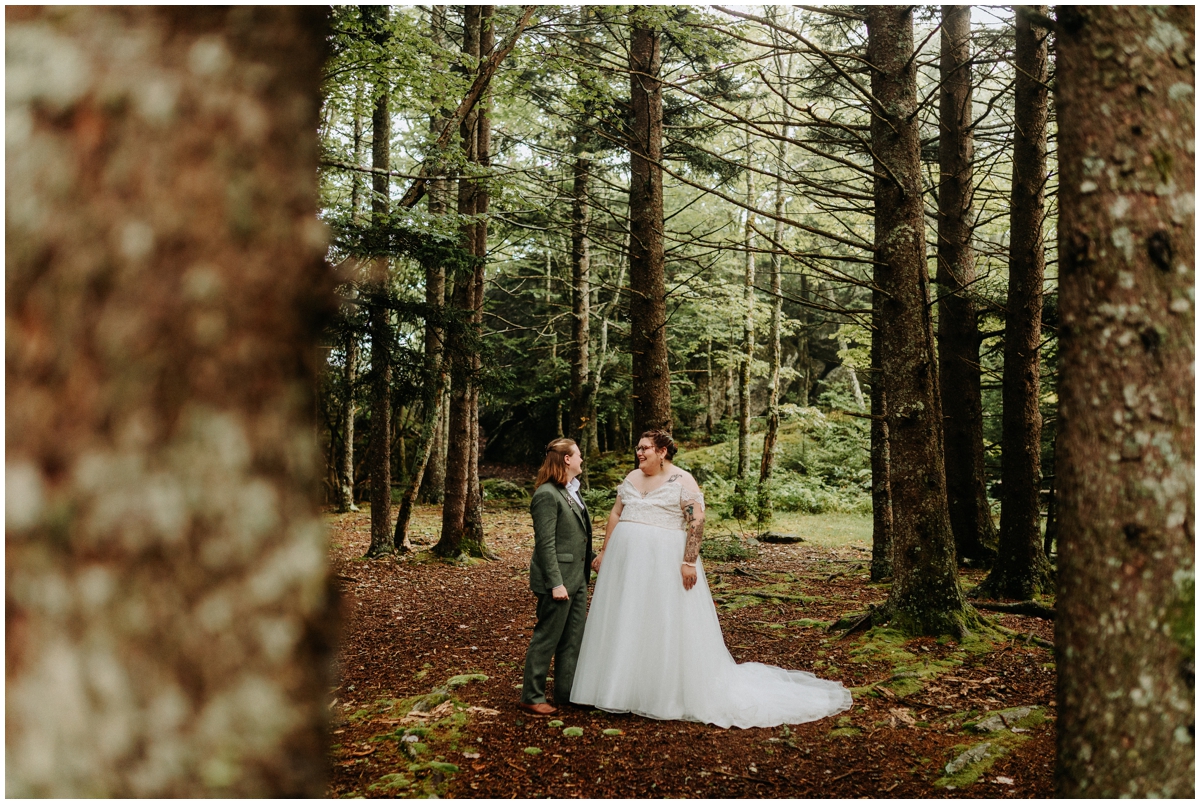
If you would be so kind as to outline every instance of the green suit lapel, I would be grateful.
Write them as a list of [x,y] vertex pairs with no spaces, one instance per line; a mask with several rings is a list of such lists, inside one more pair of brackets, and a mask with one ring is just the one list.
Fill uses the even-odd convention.
[[559,486],[558,491],[570,509],[575,513],[581,524],[587,531],[587,524],[586,515],[580,504],[575,502],[570,493],[564,486]]

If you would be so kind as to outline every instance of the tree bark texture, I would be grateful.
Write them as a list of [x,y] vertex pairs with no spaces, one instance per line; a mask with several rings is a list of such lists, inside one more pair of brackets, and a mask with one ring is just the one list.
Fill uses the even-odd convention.
[[1045,259],[1043,236],[1048,110],[1048,31],[1031,23],[1027,8],[1045,17],[1047,6],[1018,7],[1015,12],[1015,89],[1013,174],[1011,192],[1009,278],[1005,325],[1002,406],[1001,514],[997,557],[992,572],[978,589],[982,596],[1028,599],[1052,588],[1049,563],[1042,546],[1040,523],[1040,466],[1042,418],[1040,412],[1040,347]]
[[316,317],[334,313],[332,286],[322,260],[328,237],[316,218],[317,126],[325,31],[324,12],[311,8],[80,7],[7,9],[6,61],[6,795],[22,797],[295,797],[323,795],[332,628],[324,533],[317,505],[321,466],[314,436],[313,393],[319,370]]
[[[482,375],[482,345],[488,229],[487,215],[489,207],[490,193],[486,173],[490,166],[490,123],[491,97],[489,89],[480,100],[476,128],[476,159],[482,175],[475,184],[475,212],[479,219],[474,228],[473,254],[477,259],[473,275],[471,325],[474,345],[471,351],[472,377],[470,407],[471,429],[467,506],[464,518],[464,547],[466,554],[477,557],[493,557],[486,545],[483,521],[483,500],[479,470],[481,433],[479,418],[479,379]],[[479,58],[486,58],[495,47],[494,28],[494,5],[480,6],[479,39]]]
[[937,263],[939,376],[943,416],[948,505],[958,562],[972,566],[990,566],[995,557],[997,536],[986,492],[980,358],[980,336],[974,299],[975,257],[971,242],[973,223],[973,159],[970,6],[942,6],[941,63]]
[[[753,215],[747,208],[743,236],[744,247],[742,342],[738,362],[738,446],[735,494],[732,513],[737,520],[748,519],[750,514],[749,483],[750,460],[749,451],[749,436],[751,413],[751,384],[755,345],[755,326],[754,321],[755,285],[754,220]],[[747,206],[753,206],[755,197],[754,174],[750,171],[746,171]],[[752,157],[752,151],[747,147],[747,161]]]
[[[441,504],[445,480],[445,451],[442,436],[444,428],[442,424],[447,414],[445,392],[436,400],[437,420],[433,429],[430,450],[417,499],[428,504]],[[444,266],[437,264],[426,265],[426,303],[431,309],[435,307],[444,310],[446,302],[446,274]],[[427,181],[427,208],[431,215],[444,215],[449,209],[450,181],[442,177]],[[439,53],[447,44],[447,11],[445,6],[430,6],[430,39]],[[440,365],[444,349],[444,329],[436,323],[426,325],[425,344],[427,357],[435,352]],[[430,119],[430,136],[434,137],[443,130],[453,111],[447,108],[448,98],[433,98],[440,108]],[[444,59],[436,55],[434,69],[446,69]]]
[[1063,797],[1194,797],[1194,260],[1194,10],[1189,7],[1111,6],[1060,7],[1057,62],[1060,183],[1060,382],[1058,459],[1059,547],[1056,644],[1059,666],[1056,793]]
[[[441,536],[433,551],[443,557],[456,557],[464,551],[466,518],[469,501],[472,423],[473,379],[474,360],[472,350],[476,348],[472,337],[475,297],[474,271],[455,276],[451,305],[461,320],[447,332],[446,359],[449,364],[451,388],[449,412],[449,433]],[[464,6],[462,51],[472,65],[478,62],[480,53],[481,6]],[[460,140],[467,166],[478,163],[478,109],[476,105],[460,123]],[[459,215],[475,215],[477,210],[478,181],[464,174],[459,180],[457,206]],[[474,255],[476,242],[476,223],[468,222],[462,226],[462,247]]]
[[[571,374],[571,436],[578,442],[586,459],[589,455],[591,425],[595,406],[595,389],[590,376],[590,245],[588,229],[590,224],[589,188],[591,165],[591,159],[587,152],[586,131],[581,128],[576,135],[576,150],[572,196],[572,220],[571,239],[573,338]],[[587,483],[587,465],[585,461],[581,482]]]
[[926,260],[919,152],[911,7],[873,6],[867,12],[868,40],[867,61],[874,66],[871,89],[882,106],[872,118],[872,142],[876,158],[875,172],[897,177],[875,179],[875,285],[881,290],[876,299],[882,387],[886,395],[893,522],[892,534],[894,579],[889,600],[891,618],[902,631],[930,634],[961,632],[970,610],[965,606],[959,582],[947,508],[939,399]]
[[813,326],[810,322],[810,313],[808,307],[803,304],[809,301],[810,296],[809,287],[809,279],[806,273],[801,273],[800,280],[800,295],[801,303],[796,320],[798,331],[798,356],[796,362],[798,375],[797,380],[797,394],[798,404],[802,407],[808,407],[810,403],[810,391],[812,384],[812,369],[809,345]]
[[873,290],[872,337],[870,350],[871,364],[870,408],[872,416],[870,426],[870,437],[872,517],[872,556],[870,574],[872,582],[878,582],[893,576],[892,544],[893,516],[890,480],[890,455],[888,433],[886,394],[884,388],[881,361],[882,346],[880,340],[881,323],[879,319],[882,307],[879,293]]
[[354,497],[354,448],[356,404],[354,389],[357,378],[359,349],[357,335],[348,331],[344,340],[343,384],[345,389],[342,401],[342,430],[337,458],[339,488],[337,509],[339,513],[358,511]]
[[[373,258],[370,263],[368,282],[369,326],[371,338],[371,358],[370,381],[371,417],[369,429],[371,538],[366,557],[375,557],[392,553],[391,510],[391,423],[392,414],[391,361],[393,332],[388,308],[380,303],[387,291],[390,262],[387,258]],[[372,116],[372,191],[371,205],[373,225],[385,225],[389,212],[390,180],[387,173],[390,169],[390,137],[389,88],[386,77],[380,76]],[[363,12],[369,16],[373,37],[381,44],[387,41],[386,26],[389,14],[388,6],[363,6]]]
[[672,429],[670,382],[666,333],[666,305],[662,169],[662,90],[660,76],[662,63],[661,32],[647,23],[641,12],[635,10],[630,16],[632,25],[630,49],[632,128],[630,135],[630,309],[632,364],[633,426],[635,438],[647,429],[659,428]]
[[[782,294],[782,255],[778,249],[773,249],[771,256],[771,275],[772,313],[768,343],[769,380],[767,418],[760,467],[756,510],[759,527],[765,527],[773,518],[773,505],[770,482],[775,466],[777,440],[780,420],[779,409],[779,399],[781,364]],[[783,231],[782,219],[785,211],[785,200],[782,176],[776,179],[774,209],[775,219],[773,237],[775,243],[782,243]],[[778,142],[780,169],[786,164],[786,142]],[[711,400],[707,411],[711,422]],[[787,137],[786,126],[783,133]]]
[[[355,394],[355,385],[358,379],[359,347],[358,334],[353,326],[348,326],[344,340],[343,384],[345,389],[341,407],[341,438],[336,462],[339,486],[337,509],[339,513],[355,512],[359,510],[355,502],[354,446],[357,405]],[[365,138],[363,128],[363,109],[365,102],[365,85],[361,80],[356,82],[353,119],[353,143],[354,165],[364,164]],[[351,178],[351,214],[354,224],[361,224],[364,176],[356,171]],[[357,305],[348,304],[343,307],[344,315],[347,319],[356,319]],[[349,292],[352,298],[357,296],[357,290],[351,284]]]

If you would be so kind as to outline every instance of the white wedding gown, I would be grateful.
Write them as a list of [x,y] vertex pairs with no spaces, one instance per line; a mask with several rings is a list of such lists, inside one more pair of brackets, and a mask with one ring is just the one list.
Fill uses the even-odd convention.
[[656,719],[697,721],[724,727],[769,727],[813,721],[851,708],[852,696],[839,682],[820,679],[808,672],[788,670],[755,662],[737,663],[726,648],[701,561],[697,560],[697,582],[691,590],[683,589],[680,570],[686,541],[681,505],[682,486],[672,481],[644,496],[626,480],[617,488],[624,507],[606,548],[590,607],[570,697],[572,702],[615,712],[629,712]]

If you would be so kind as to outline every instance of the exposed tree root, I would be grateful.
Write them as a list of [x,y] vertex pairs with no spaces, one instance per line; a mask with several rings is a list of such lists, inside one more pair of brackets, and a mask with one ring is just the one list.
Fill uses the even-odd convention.
[[1028,644],[1033,644],[1046,649],[1053,651],[1055,647],[1054,643],[1036,635],[1018,631],[993,623],[991,627],[1000,633],[1010,638],[1022,641]]
[[1030,600],[1011,603],[1002,603],[974,601],[973,606],[978,609],[1035,617],[1048,620],[1055,620],[1055,609]]

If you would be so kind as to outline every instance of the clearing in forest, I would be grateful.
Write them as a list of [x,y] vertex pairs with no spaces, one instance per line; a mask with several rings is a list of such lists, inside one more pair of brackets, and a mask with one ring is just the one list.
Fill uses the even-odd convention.
[[[839,679],[854,691],[855,706],[844,715],[798,726],[739,730],[566,707],[553,719],[531,717],[515,708],[535,606],[526,584],[533,530],[525,509],[489,504],[486,521],[489,543],[499,560],[452,565],[429,558],[440,524],[439,508],[423,507],[416,512],[413,534],[417,552],[397,558],[362,560],[369,541],[369,513],[329,515],[332,565],[341,591],[343,620],[332,699],[331,796],[576,797],[1045,797],[1053,794],[1055,665],[1052,653],[1032,640],[958,642],[907,638],[879,629],[844,637],[826,630],[830,623],[886,599],[887,585],[868,583],[869,519],[810,517],[790,523],[811,539],[795,545],[752,545],[746,551],[714,538],[705,564],[728,648],[738,661],[759,661]],[[1051,622],[1002,614],[1002,625],[1051,641]],[[967,572],[966,585],[977,583],[983,574]]]

